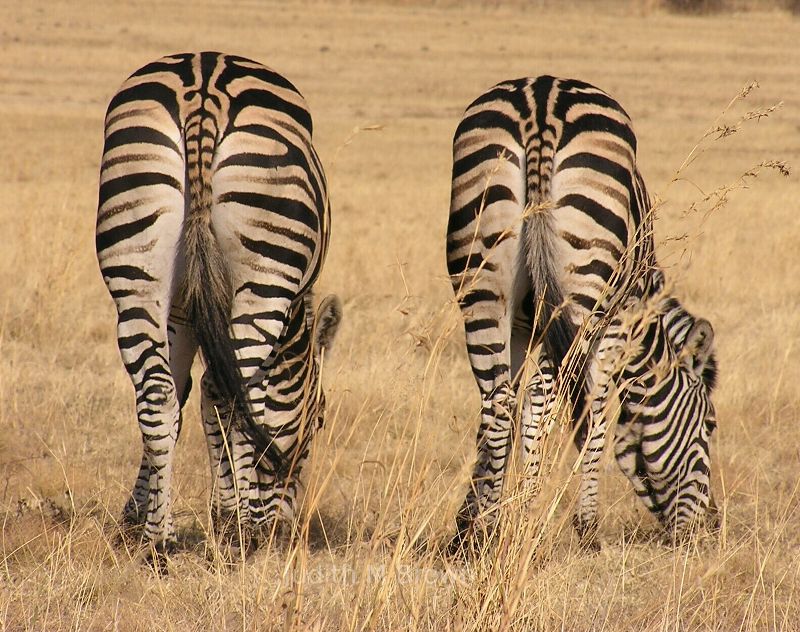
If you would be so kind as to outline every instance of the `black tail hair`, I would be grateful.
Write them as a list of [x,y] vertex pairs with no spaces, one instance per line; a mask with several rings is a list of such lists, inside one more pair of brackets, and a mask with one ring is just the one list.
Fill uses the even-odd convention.
[[[579,357],[569,375],[564,375],[564,362],[577,336],[577,328],[570,317],[569,310],[562,293],[557,277],[553,272],[549,257],[549,250],[546,245],[540,243],[544,248],[537,253],[529,253],[529,262],[532,256],[537,256],[536,264],[538,272],[531,270],[531,280],[533,284],[533,295],[538,302],[534,307],[534,314],[538,316],[535,328],[535,335],[540,339],[547,354],[554,366],[556,376],[566,379],[572,410],[573,422],[577,424],[583,417],[586,398],[586,388],[583,363]],[[529,247],[536,245],[529,241]],[[546,240],[547,235],[541,235]]]
[[[566,367],[562,366],[577,336],[577,328],[570,317],[570,311],[562,292],[558,276],[553,267],[552,231],[550,227],[550,211],[546,204],[540,209],[534,209],[524,220],[523,231],[527,255],[528,277],[531,283],[534,300],[533,311],[535,319],[534,336],[541,340],[547,354],[554,365],[556,376],[560,376]],[[571,374],[566,376],[572,408],[573,422],[577,424],[584,416],[586,393],[584,362],[577,358],[578,362]],[[539,196],[535,179],[528,177],[528,200],[537,200]]]

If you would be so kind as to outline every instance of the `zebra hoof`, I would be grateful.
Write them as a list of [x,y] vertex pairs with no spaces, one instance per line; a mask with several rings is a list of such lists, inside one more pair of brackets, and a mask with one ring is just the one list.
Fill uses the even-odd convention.
[[237,543],[229,543],[221,544],[214,548],[210,549],[210,553],[208,557],[210,563],[218,567],[228,569],[232,569],[245,561],[255,548],[248,543],[245,547]]
[[267,522],[254,528],[253,533],[253,539],[257,547],[265,547],[276,550],[288,550],[299,540],[300,535],[295,524],[286,520],[276,519]]
[[478,521],[472,520],[457,519],[457,531],[450,541],[447,547],[447,556],[455,558],[461,558],[465,560],[471,559],[477,557],[487,546],[492,538],[496,524],[485,525]]
[[168,566],[170,555],[175,552],[177,546],[174,541],[165,541],[167,542],[151,543],[150,544],[144,558],[145,564],[150,567],[155,574],[162,577],[167,577],[169,574]]
[[446,554],[452,558],[464,558],[469,557],[474,545],[475,531],[475,522],[472,520],[459,515],[456,520],[456,532],[449,542],[446,549]]
[[661,544],[670,548],[678,548],[691,543],[709,542],[717,539],[721,532],[722,527],[721,522],[719,522],[706,516],[679,528],[671,527],[665,527],[665,530],[661,537]]
[[580,538],[579,541],[579,545],[582,552],[589,554],[595,554],[599,553],[602,549],[600,542],[595,538],[588,539]]
[[464,533],[457,532],[450,540],[446,548],[446,553],[449,558],[464,558],[468,557],[472,547],[470,546],[469,537],[468,539]]
[[142,548],[149,545],[150,541],[145,532],[144,518],[126,513],[124,513],[115,530],[113,540],[116,545],[127,550],[131,556],[136,556],[141,555]]
[[591,553],[598,553],[601,549],[601,545],[598,539],[598,523],[596,519],[585,521],[581,520],[578,516],[573,516],[573,525],[577,533],[580,547],[584,552]]
[[114,538],[114,543],[119,546],[127,548],[135,548],[141,545],[143,538],[143,526],[140,524],[133,524],[123,521],[118,526]]
[[257,535],[249,524],[240,524],[233,515],[222,517],[216,516],[214,523],[214,545],[209,550],[209,560],[224,566],[233,566],[245,560],[258,546],[258,540]]

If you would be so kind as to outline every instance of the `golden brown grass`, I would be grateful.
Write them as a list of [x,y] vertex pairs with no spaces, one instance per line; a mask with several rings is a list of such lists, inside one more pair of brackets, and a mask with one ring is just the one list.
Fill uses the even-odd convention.
[[[800,440],[797,245],[800,239],[798,180],[761,167],[758,178],[741,176],[767,161],[797,162],[800,95],[794,62],[800,24],[777,12],[687,17],[634,9],[626,2],[560,8],[544,1],[513,8],[371,4],[255,3],[141,3],[84,8],[63,2],[18,4],[5,17],[0,35],[0,135],[4,140],[0,178],[0,403],[3,535],[0,574],[0,628],[10,630],[361,630],[794,630],[800,615],[800,542],[797,477]],[[92,245],[104,105],[127,73],[161,54],[197,48],[220,49],[253,57],[282,71],[297,84],[313,108],[316,142],[330,177],[335,233],[319,292],[337,291],[345,302],[345,322],[327,368],[330,413],[307,475],[300,545],[264,549],[231,571],[206,561],[208,468],[195,395],[188,406],[178,456],[175,497],[182,552],[173,558],[169,579],[154,576],[116,538],[115,522],[138,465],[140,447],[131,387],[114,349],[114,311],[97,271]],[[537,499],[511,493],[497,548],[469,565],[440,556],[469,475],[479,405],[445,271],[443,247],[449,195],[450,140],[463,107],[482,90],[502,79],[544,73],[578,77],[603,87],[622,102],[637,125],[643,174],[659,204],[657,230],[660,256],[686,305],[714,323],[721,365],[714,484],[724,514],[722,535],[675,549],[665,547],[612,460],[604,466],[600,554],[582,553],[569,526],[574,453],[561,429],[549,439],[551,475]],[[716,119],[733,96],[755,79],[761,86]],[[764,120],[746,116],[780,102],[784,105]],[[718,125],[685,166],[681,165],[708,128]]]

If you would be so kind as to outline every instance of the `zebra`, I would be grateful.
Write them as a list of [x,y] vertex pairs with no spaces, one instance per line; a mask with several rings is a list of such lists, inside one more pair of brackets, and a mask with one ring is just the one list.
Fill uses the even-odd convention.
[[[671,534],[685,533],[691,523],[716,511],[711,497],[709,442],[717,421],[711,398],[717,371],[711,323],[688,312],[667,290],[666,278],[655,257],[650,200],[636,163],[636,140],[629,117],[619,104],[601,89],[577,80],[544,76],[500,82],[470,104],[458,126],[453,141],[452,193],[446,244],[448,271],[463,320],[467,352],[482,401],[476,460],[469,490],[456,518],[457,532],[450,545],[453,552],[496,525],[499,501],[512,449],[533,481],[538,474],[541,441],[557,414],[558,392],[571,403],[575,443],[581,455],[581,477],[574,523],[582,543],[596,547],[598,468],[607,430],[609,398],[615,388],[621,402],[614,447],[617,462],[648,509]],[[530,378],[524,369],[528,358],[535,367]]]
[[257,531],[293,517],[299,475],[314,432],[323,422],[325,403],[320,381],[321,368],[341,321],[341,302],[334,294],[325,298],[314,313],[312,287],[321,270],[329,242],[330,212],[323,167],[312,145],[312,120],[304,99],[292,83],[277,72],[249,59],[213,51],[165,56],[134,72],[111,99],[106,115],[96,231],[96,249],[100,270],[117,310],[117,344],[136,393],[136,410],[143,441],[143,454],[135,484],[123,511],[122,526],[140,531],[158,559],[174,548],[176,537],[170,510],[173,458],[181,427],[181,412],[191,389],[190,367],[199,347],[206,365],[201,382],[201,413],[212,470],[212,515],[218,533],[234,552],[253,545]]

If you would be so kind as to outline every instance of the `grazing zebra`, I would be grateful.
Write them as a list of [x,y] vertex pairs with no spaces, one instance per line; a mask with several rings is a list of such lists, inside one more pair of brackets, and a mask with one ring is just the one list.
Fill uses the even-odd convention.
[[[522,463],[533,477],[538,473],[540,441],[554,417],[558,391],[571,399],[577,449],[583,450],[581,482],[575,524],[584,542],[592,543],[596,528],[598,464],[605,440],[608,397],[615,386],[622,405],[614,442],[617,461],[650,511],[670,530],[681,531],[711,507],[709,441],[716,420],[710,397],[717,373],[709,321],[692,316],[666,292],[664,278],[655,258],[649,200],[636,164],[636,141],[629,118],[619,104],[601,90],[580,81],[543,76],[500,83],[472,102],[455,132],[452,193],[447,240],[448,269],[464,321],[468,354],[482,399],[482,416],[477,438],[478,455],[467,497],[458,515],[452,549],[460,548],[477,529],[493,525],[515,432],[519,432]],[[536,358],[533,376],[523,379],[527,357]]]
[[236,536],[279,518],[291,518],[299,474],[314,430],[323,422],[324,404],[319,375],[325,349],[331,345],[342,315],[337,297],[327,296],[314,316],[311,288],[323,264],[329,237],[329,206],[323,169],[311,142],[312,121],[303,97],[285,77],[249,59],[212,52],[166,56],[131,74],[111,100],[105,120],[105,140],[100,177],[96,246],[100,269],[118,312],[118,347],[136,392],[136,409],[144,446],[138,477],[122,516],[124,525],[144,527],[144,534],[159,556],[176,542],[170,512],[173,457],[181,426],[181,410],[191,389],[190,368],[199,346],[207,367],[202,379],[202,417],[211,459],[215,524],[234,550],[246,543]]

